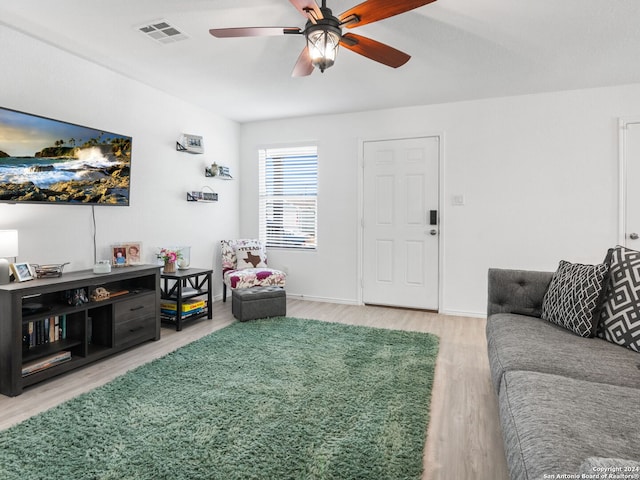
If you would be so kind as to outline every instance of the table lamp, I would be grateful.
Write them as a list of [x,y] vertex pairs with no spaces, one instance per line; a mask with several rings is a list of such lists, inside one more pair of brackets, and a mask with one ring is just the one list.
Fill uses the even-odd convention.
[[18,230],[0,230],[0,285],[7,284],[10,282],[10,274],[9,263],[4,257],[18,257]]

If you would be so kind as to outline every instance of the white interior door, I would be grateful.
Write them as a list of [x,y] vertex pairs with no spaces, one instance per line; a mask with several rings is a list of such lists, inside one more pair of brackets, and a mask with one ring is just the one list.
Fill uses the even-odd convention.
[[363,213],[363,303],[438,310],[439,208],[439,137],[422,137],[418,138],[364,142]]
[[627,123],[623,135],[624,140],[623,145],[624,165],[623,172],[625,172],[624,179],[625,204],[624,209],[624,245],[635,250],[640,250],[640,190],[637,185],[640,185],[640,121],[636,123]]

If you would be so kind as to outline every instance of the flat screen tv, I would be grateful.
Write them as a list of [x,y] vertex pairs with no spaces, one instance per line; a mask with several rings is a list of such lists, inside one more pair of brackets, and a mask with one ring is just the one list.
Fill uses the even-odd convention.
[[132,141],[131,137],[0,107],[0,202],[18,203],[53,204],[114,205],[129,206],[130,186],[130,170]]

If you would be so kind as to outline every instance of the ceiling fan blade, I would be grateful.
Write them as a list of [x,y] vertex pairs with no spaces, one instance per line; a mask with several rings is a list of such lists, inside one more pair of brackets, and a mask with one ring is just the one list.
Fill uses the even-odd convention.
[[350,33],[347,33],[341,38],[340,45],[354,52],[364,56],[370,59],[394,68],[397,68],[405,64],[411,57],[407,54],[394,48],[366,37]]
[[[320,8],[314,0],[289,0],[299,12],[306,17],[312,20],[318,20],[324,18]],[[313,11],[313,14],[309,13]]]
[[310,75],[313,71],[314,67],[307,47],[305,46],[298,59],[292,73],[292,77],[301,77]]
[[347,28],[352,28],[374,22],[409,11],[433,2],[437,0],[368,0],[340,14],[339,19]]
[[220,38],[247,37],[276,36],[290,34],[301,34],[302,30],[297,27],[239,27],[235,28],[228,28],[210,29],[209,33],[215,37]]

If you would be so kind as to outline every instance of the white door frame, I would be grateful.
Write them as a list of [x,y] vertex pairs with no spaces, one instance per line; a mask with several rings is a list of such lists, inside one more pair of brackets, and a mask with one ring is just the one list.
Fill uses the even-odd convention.
[[445,183],[444,142],[445,135],[442,131],[433,133],[419,133],[412,135],[390,135],[362,138],[358,138],[358,232],[357,239],[359,252],[358,257],[357,300],[359,305],[363,305],[363,291],[364,287],[363,276],[364,252],[364,142],[414,139],[415,138],[438,138],[439,149],[438,170],[438,203],[438,228],[439,232],[438,237],[438,311],[443,310],[444,287],[444,263],[446,210],[444,187]]
[[640,116],[633,116],[629,117],[620,117],[618,120],[618,161],[619,166],[618,170],[619,176],[618,225],[618,245],[626,245],[626,217],[627,213],[626,196],[627,191],[626,184],[627,169],[626,146],[626,134],[628,130],[627,125],[632,124],[640,124]]

